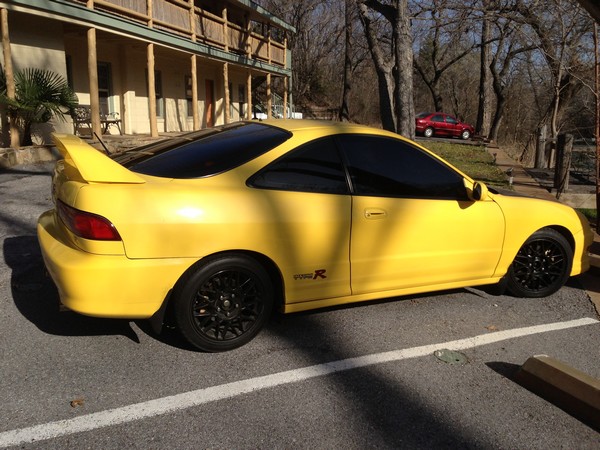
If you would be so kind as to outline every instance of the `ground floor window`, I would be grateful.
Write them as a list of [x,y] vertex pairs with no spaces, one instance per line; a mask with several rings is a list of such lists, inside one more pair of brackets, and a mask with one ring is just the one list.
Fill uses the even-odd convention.
[[112,82],[111,65],[107,62],[98,62],[97,66],[98,80],[98,89],[100,112],[102,116],[112,112],[111,98],[112,94]]
[[186,105],[187,117],[193,117],[193,105],[192,82],[192,78],[190,75],[186,75],[184,80],[185,90]]

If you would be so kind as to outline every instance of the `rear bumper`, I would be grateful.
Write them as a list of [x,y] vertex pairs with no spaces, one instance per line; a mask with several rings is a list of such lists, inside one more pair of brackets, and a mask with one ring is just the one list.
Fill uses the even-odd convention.
[[62,225],[58,223],[54,211],[49,211],[40,216],[37,227],[38,238],[46,267],[58,289],[61,301],[66,307],[81,314],[98,317],[141,319],[151,317],[160,307],[177,280],[196,261],[189,258],[139,259],[130,259],[123,255],[106,255],[94,254],[83,251],[71,244]]

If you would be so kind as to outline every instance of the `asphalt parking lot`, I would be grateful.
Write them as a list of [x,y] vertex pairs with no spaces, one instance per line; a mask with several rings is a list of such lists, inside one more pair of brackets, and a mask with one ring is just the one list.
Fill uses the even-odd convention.
[[[600,323],[588,296],[577,278],[551,297],[525,300],[496,295],[489,289],[458,290],[283,317],[276,314],[256,340],[237,350],[219,355],[195,352],[171,330],[157,337],[144,322],[88,318],[59,310],[56,290],[45,275],[35,234],[35,223],[39,214],[50,207],[50,164],[38,164],[0,172],[0,244],[0,316],[2,323],[0,346],[0,447],[73,449],[78,448],[325,448],[599,448],[600,434],[566,412],[513,382],[512,375],[531,355],[548,354],[596,378],[600,378]],[[434,355],[441,349],[457,350],[465,360],[447,362]]]

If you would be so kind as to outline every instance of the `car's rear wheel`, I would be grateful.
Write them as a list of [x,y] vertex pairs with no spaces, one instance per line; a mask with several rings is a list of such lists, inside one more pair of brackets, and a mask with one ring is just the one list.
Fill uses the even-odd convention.
[[232,255],[214,258],[193,267],[177,284],[173,294],[175,320],[182,335],[186,340],[198,349],[209,352],[216,352],[232,350],[245,344],[255,337],[266,322],[271,312],[273,303],[273,287],[269,276],[265,269],[253,259],[244,255]]
[[556,230],[545,228],[534,233],[522,246],[516,256],[507,274],[506,287],[511,294],[518,297],[544,297],[552,294],[562,287],[570,275],[573,258],[573,252],[567,240]]
[[461,138],[464,140],[470,139],[471,135],[470,131],[466,130],[463,130],[461,134]]
[[433,137],[434,133],[434,132],[433,128],[429,127],[427,127],[424,131],[424,136],[428,138]]

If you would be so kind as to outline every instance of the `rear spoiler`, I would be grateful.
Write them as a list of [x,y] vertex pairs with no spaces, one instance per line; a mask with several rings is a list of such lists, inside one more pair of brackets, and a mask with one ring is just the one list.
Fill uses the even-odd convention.
[[84,180],[88,182],[109,183],[124,183],[141,184],[146,182],[143,178],[132,172],[91,146],[79,138],[73,135],[53,133],[52,138],[57,148],[65,160],[71,163],[79,172]]

